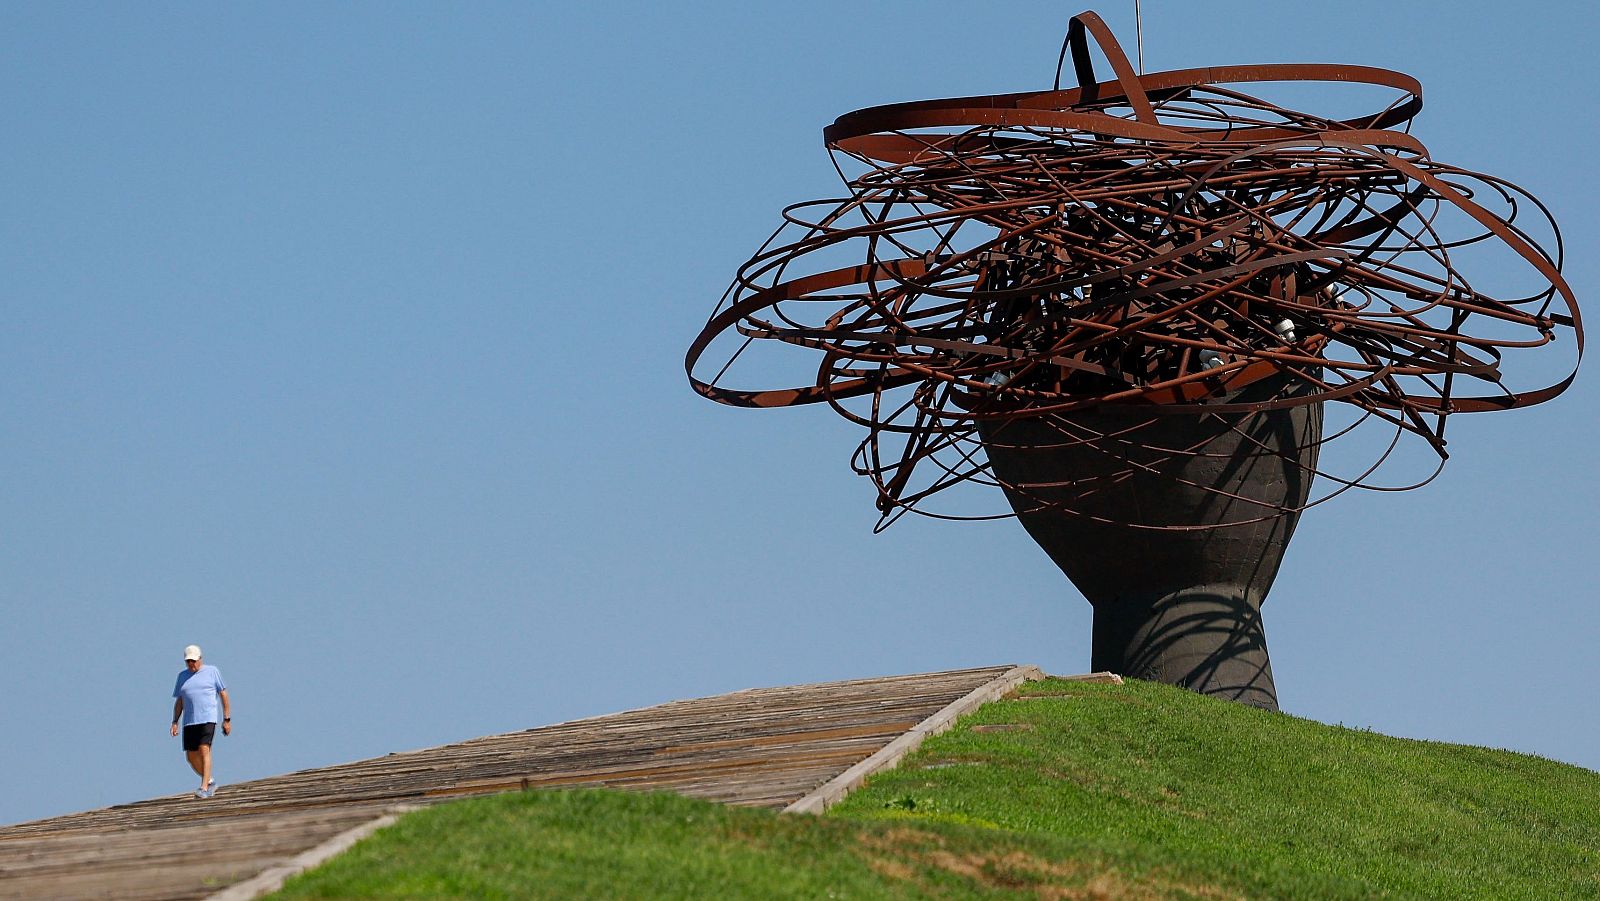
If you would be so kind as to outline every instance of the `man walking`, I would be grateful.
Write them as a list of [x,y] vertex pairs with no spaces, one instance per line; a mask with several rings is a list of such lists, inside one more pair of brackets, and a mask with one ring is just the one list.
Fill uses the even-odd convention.
[[[229,700],[223,678],[217,667],[203,664],[201,648],[195,644],[184,648],[185,669],[179,673],[173,692],[174,704],[171,734],[177,737],[182,723],[182,743],[188,763],[202,781],[194,796],[201,799],[213,797],[216,789],[212,768],[212,742],[219,719],[224,736],[232,733]],[[220,718],[217,710],[220,699]]]

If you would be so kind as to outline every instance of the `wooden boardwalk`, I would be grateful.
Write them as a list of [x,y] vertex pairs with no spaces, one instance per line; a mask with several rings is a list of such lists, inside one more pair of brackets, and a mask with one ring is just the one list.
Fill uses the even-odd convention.
[[[273,868],[395,808],[468,796],[535,788],[589,786],[670,791],[736,805],[818,811],[862,779],[872,766],[891,764],[923,734],[943,728],[957,714],[1038,675],[1036,668],[999,667],[755,690],[685,701],[231,785],[206,802],[181,794],[0,828],[0,899],[67,898],[166,899],[206,897]],[[235,894],[250,895],[255,889],[242,885]]]

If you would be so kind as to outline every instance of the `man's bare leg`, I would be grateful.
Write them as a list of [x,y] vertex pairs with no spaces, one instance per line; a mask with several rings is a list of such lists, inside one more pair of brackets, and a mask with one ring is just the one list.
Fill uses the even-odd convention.
[[[198,775],[204,777],[205,773],[204,763],[201,750],[195,750],[193,751],[185,751],[185,757],[194,772]],[[202,745],[203,750],[206,746]]]
[[201,744],[199,751],[201,757],[202,767],[200,774],[202,778],[201,788],[209,791],[213,782],[212,775],[212,746],[208,744]]

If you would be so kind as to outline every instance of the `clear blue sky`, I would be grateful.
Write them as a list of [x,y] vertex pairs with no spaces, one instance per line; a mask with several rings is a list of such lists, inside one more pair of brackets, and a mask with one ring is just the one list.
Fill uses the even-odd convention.
[[[217,748],[224,783],[738,688],[1020,661],[1065,674],[1087,668],[1090,609],[1016,525],[905,521],[875,537],[871,488],[846,467],[858,434],[827,411],[723,409],[690,393],[682,354],[734,271],[792,203],[836,191],[819,131],[839,113],[880,102],[1047,87],[1071,5],[1044,2],[716,4],[4,5],[0,13],[0,698],[0,824],[189,789],[192,779],[166,726],[183,645],[198,641],[231,682],[237,730]],[[1346,496],[1307,515],[1265,611],[1281,701],[1289,713],[1407,736],[1508,747],[1600,769],[1596,597],[1596,381],[1591,371],[1564,399],[1532,410],[1451,420],[1453,459],[1440,481],[1418,493]],[[1145,3],[1148,68],[1279,61],[1352,62],[1403,69],[1424,81],[1427,105],[1414,129],[1441,159],[1516,180],[1550,203],[1568,235],[1569,278],[1586,300],[1595,284],[1597,61],[1591,4],[1150,2]],[[1131,1],[1097,6],[1132,47]]]

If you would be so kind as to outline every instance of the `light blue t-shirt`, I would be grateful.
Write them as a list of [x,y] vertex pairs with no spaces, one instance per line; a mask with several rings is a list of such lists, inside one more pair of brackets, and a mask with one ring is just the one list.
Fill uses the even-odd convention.
[[218,693],[227,689],[218,667],[203,664],[199,670],[192,672],[186,669],[178,675],[173,694],[174,698],[183,698],[183,711],[182,726],[220,722]]

